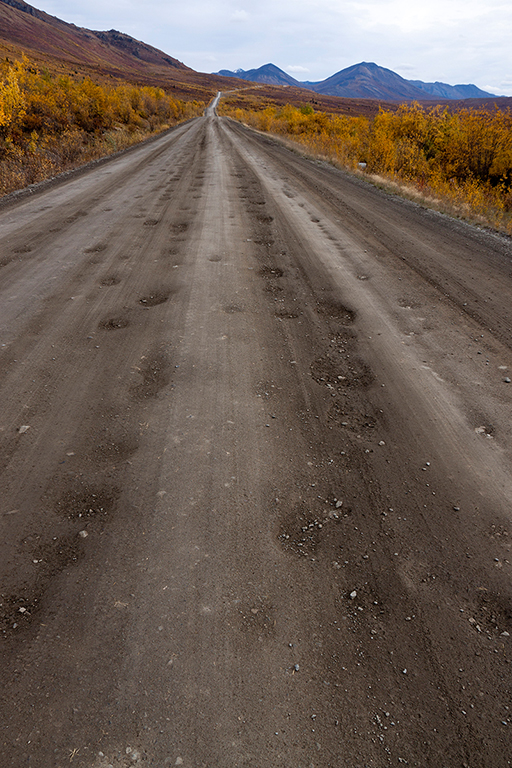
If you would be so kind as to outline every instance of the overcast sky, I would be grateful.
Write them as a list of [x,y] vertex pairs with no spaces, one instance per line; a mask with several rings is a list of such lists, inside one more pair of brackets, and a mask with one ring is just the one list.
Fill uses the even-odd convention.
[[95,30],[118,29],[163,50],[198,71],[213,72],[223,69],[250,69],[272,62],[299,80],[319,81],[342,69],[362,61],[374,62],[407,78],[450,83],[473,83],[493,93],[512,96],[512,0],[260,0],[256,3],[233,0],[100,0],[31,0],[32,5],[66,21]]

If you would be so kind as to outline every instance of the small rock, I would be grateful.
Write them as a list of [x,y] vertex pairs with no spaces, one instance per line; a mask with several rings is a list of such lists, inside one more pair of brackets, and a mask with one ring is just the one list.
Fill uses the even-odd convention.
[[19,607],[19,612],[23,614],[28,611],[27,610],[25,607],[21,607],[20,609]]
[[335,507],[337,509],[341,508],[343,505],[343,501],[339,500],[336,500]]
[[508,637],[510,636],[509,632],[505,631],[503,631],[500,636],[504,637]]
[[88,533],[86,530],[83,530],[79,532],[79,536],[83,538],[87,538],[89,534]]
[[407,670],[406,668],[402,670],[403,675],[404,674],[407,674]]
[[299,664],[295,663],[297,664],[294,664],[294,671],[297,672],[298,672],[300,668]]
[[19,434],[23,434],[27,432],[30,428],[30,426],[28,425],[21,425],[18,430]]
[[357,590],[356,592],[355,590],[350,593],[350,599],[354,600],[357,596]]
[[381,440],[380,442],[379,440],[379,446],[385,446],[385,441]]
[[506,377],[502,380],[506,383],[511,383],[511,379],[510,377]]

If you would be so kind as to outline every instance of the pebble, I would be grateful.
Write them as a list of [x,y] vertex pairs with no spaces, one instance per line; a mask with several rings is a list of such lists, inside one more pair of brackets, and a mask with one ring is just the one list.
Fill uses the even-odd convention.
[[83,538],[89,537],[87,536],[89,535],[88,532],[86,530],[83,530],[79,532],[79,536]]
[[18,430],[19,434],[23,434],[27,432],[30,428],[30,426],[28,425],[21,425]]
[[357,596],[357,592],[355,590],[350,593],[350,599],[354,600]]
[[385,444],[385,441],[381,440],[380,442],[379,440],[379,446],[385,446],[386,442]]
[[511,383],[511,378],[509,377],[505,377],[503,381],[506,383]]
[[300,668],[299,664],[294,664],[294,671],[298,672]]

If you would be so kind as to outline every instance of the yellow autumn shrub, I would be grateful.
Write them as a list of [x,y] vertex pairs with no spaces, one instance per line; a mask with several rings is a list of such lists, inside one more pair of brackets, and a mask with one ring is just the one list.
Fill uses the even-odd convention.
[[85,78],[53,75],[47,71],[41,71],[25,57],[19,62],[0,61],[0,195],[43,179],[67,169],[132,145],[150,135],[203,112],[205,104],[198,102],[184,102],[174,98],[158,87],[126,85],[106,86]]
[[362,162],[368,173],[413,186],[426,197],[445,201],[455,213],[479,218],[512,233],[512,114],[498,109],[458,109],[454,111],[445,106],[425,107],[417,103],[402,104],[394,111],[381,109],[373,119],[315,112],[310,105],[300,108],[289,105],[279,108],[270,106],[261,111],[238,108],[232,111],[224,107],[224,113],[257,129],[288,137],[314,153],[329,158],[346,169],[357,169]]

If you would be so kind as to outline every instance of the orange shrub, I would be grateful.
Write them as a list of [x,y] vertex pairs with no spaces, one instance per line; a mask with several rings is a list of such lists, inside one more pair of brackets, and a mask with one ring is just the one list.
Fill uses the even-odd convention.
[[289,137],[317,154],[328,157],[347,169],[354,169],[363,161],[369,173],[415,185],[421,193],[445,200],[459,214],[476,216],[512,233],[512,114],[498,110],[464,109],[452,112],[446,107],[425,108],[416,103],[401,105],[396,112],[382,110],[372,119],[334,115],[314,111],[309,104],[301,109],[288,105],[280,109],[269,106],[263,111],[236,109],[231,116],[258,129]]
[[160,88],[125,85],[107,88],[87,78],[53,77],[48,71],[41,72],[24,57],[23,61],[12,64],[7,61],[0,63],[0,195],[42,179],[66,169],[116,151],[144,139],[148,134],[164,130],[180,121],[201,113],[205,105],[198,102],[184,102],[173,98]]

